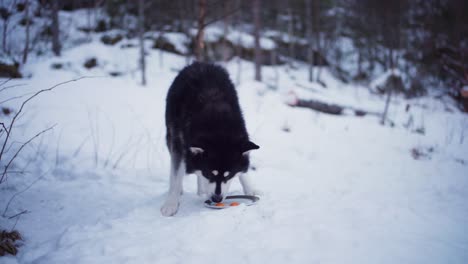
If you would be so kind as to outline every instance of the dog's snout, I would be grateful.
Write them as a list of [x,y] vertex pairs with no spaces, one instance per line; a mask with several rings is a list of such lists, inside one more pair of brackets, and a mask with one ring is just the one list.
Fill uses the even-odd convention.
[[214,194],[213,196],[212,194],[211,200],[214,202],[218,203],[222,201],[223,200],[223,196],[222,195]]

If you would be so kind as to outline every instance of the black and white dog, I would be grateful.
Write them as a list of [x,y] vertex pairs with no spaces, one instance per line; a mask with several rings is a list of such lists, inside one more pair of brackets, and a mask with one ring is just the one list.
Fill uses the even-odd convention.
[[260,147],[250,141],[239,104],[236,91],[227,73],[222,67],[211,64],[195,62],[181,71],[173,82],[168,92],[166,103],[166,109],[167,145],[171,156],[170,185],[167,199],[161,208],[161,213],[165,216],[174,215],[178,209],[180,196],[183,190],[183,178],[185,174],[196,173],[198,177],[198,195],[207,195],[214,202],[221,202],[227,193],[231,182],[238,175],[245,194],[253,195],[258,194],[251,185],[245,173],[249,167],[249,152]]

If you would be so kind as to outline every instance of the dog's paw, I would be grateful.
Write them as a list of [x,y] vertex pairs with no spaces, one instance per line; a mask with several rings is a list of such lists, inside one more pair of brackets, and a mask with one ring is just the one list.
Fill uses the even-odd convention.
[[168,217],[168,216],[172,216],[176,214],[178,210],[179,205],[178,201],[166,201],[163,206],[162,206],[160,210],[162,215]]
[[247,195],[258,196],[262,196],[263,194],[263,192],[261,190],[257,189],[247,189],[249,190],[244,190],[244,193]]

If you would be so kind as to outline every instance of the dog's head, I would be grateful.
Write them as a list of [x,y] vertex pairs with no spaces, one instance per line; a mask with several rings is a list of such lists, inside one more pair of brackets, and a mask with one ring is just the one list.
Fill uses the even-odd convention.
[[221,202],[225,197],[229,190],[230,183],[238,175],[247,171],[249,167],[249,152],[260,147],[251,141],[242,142],[242,143],[230,144],[223,143],[219,144],[205,144],[195,145],[189,148],[189,153],[197,170],[197,174],[201,175],[203,180],[204,188],[213,202]]

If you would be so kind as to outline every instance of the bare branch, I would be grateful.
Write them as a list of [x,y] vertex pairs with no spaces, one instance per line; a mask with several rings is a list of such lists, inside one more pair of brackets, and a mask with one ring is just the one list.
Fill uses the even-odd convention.
[[233,15],[237,13],[241,8],[242,7],[237,7],[239,8],[234,9],[231,11],[226,13],[221,16],[215,18],[203,24],[203,28],[207,27],[207,26],[216,22],[220,20]]
[[0,92],[5,91],[5,90],[17,87],[25,86],[27,84],[17,84],[13,85],[4,87],[1,89],[0,88]]
[[[22,112],[26,104],[37,96],[44,92],[51,91],[56,88],[62,85],[72,82],[87,78],[94,78],[90,76],[85,76],[60,83],[59,83],[49,88],[45,89],[43,89],[35,93],[27,99],[21,104],[20,108],[16,114],[14,116],[9,126],[8,132],[7,136],[4,141],[2,147],[0,151],[0,162],[2,159],[2,157],[4,153],[5,148],[8,142],[9,138],[11,134],[11,131],[13,127],[15,122],[18,118]],[[4,174],[3,176],[2,174],[2,180],[3,178]],[[2,182],[0,179],[0,183]]]
[[13,79],[11,78],[9,78],[7,79],[1,83],[0,82],[0,86],[2,86],[6,84],[7,83]]
[[9,130],[8,130],[3,122],[1,123],[0,123],[3,128],[3,129],[7,134],[8,135],[9,134]]
[[8,217],[8,219],[12,219],[20,216],[24,214],[25,214],[30,212],[27,210],[23,210],[23,211],[12,216]]
[[25,188],[22,190],[12,195],[12,196],[9,200],[3,212],[2,216],[5,217],[11,203],[15,197],[23,193],[28,190],[36,183],[43,178],[46,174],[50,172],[50,170],[48,170],[40,176]]
[[3,101],[0,101],[0,104],[3,104],[10,101],[17,99],[19,99],[25,96],[26,95],[21,95],[19,96],[15,96],[10,98]]
[[0,184],[4,182],[6,180],[7,172],[9,167],[16,158],[18,155],[26,145],[44,133],[48,131],[53,129],[56,125],[56,124],[38,133],[27,141],[21,145],[21,146],[13,156],[5,167],[1,177],[0,180]]

